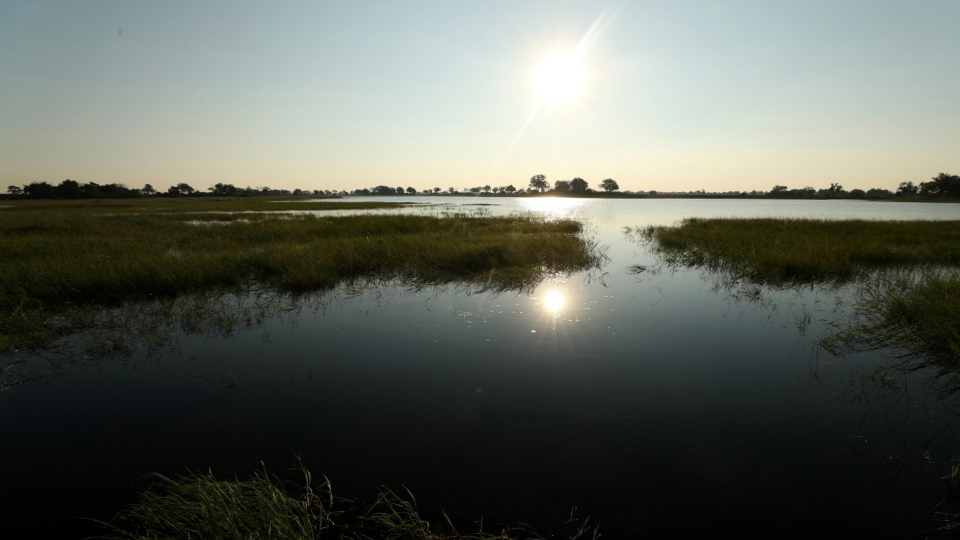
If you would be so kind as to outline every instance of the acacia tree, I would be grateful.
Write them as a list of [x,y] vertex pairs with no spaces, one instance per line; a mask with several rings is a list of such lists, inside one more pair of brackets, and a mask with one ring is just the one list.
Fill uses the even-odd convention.
[[769,195],[774,196],[785,195],[788,191],[788,187],[783,185],[776,185],[770,190]]
[[608,193],[619,190],[619,184],[614,180],[610,178],[601,181],[601,187]]
[[148,183],[141,189],[141,193],[145,195],[152,195],[156,194],[156,191],[151,184]]
[[831,183],[831,184],[827,191],[829,192],[831,196],[835,196],[843,192],[844,190],[842,185],[838,183]]
[[542,192],[549,188],[549,184],[547,183],[545,175],[538,174],[531,177],[529,185],[530,189],[535,190]]

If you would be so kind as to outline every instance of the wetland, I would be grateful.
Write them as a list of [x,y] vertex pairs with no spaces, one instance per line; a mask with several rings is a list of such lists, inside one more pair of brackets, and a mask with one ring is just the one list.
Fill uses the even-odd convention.
[[312,470],[320,492],[378,504],[365,515],[411,509],[405,487],[416,496],[417,512],[433,523],[533,524],[544,537],[562,532],[573,507],[612,538],[735,530],[828,536],[925,537],[949,525],[955,513],[950,476],[960,452],[956,374],[960,204],[847,201],[636,200],[559,198],[485,199],[466,197],[365,199],[297,201],[180,200],[18,204],[0,211],[0,426],[7,479],[0,485],[17,533],[78,538],[103,532],[91,519],[107,521],[142,493],[150,472],[173,478],[192,470],[210,481],[253,477],[250,485],[272,497],[264,468],[282,475],[295,463]]

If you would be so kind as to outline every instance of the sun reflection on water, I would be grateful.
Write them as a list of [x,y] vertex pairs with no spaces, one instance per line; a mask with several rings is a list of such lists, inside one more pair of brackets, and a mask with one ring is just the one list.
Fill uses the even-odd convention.
[[544,298],[544,306],[551,312],[556,313],[563,307],[565,298],[562,292],[555,290],[551,290]]
[[535,198],[526,198],[518,200],[520,207],[525,210],[546,215],[547,217],[560,218],[573,218],[584,205],[586,201],[582,199],[561,198],[549,197],[539,197]]

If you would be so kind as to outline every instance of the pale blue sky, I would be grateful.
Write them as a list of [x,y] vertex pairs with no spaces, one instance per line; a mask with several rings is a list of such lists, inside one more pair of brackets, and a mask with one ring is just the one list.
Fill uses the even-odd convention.
[[[352,189],[382,184],[413,187],[526,186],[531,175],[542,173],[551,181],[581,176],[594,186],[610,176],[630,190],[765,190],[776,184],[895,189],[902,180],[923,181],[941,172],[960,174],[960,0],[703,1],[561,2],[395,2],[177,2],[0,0],[0,186],[70,179],[161,188],[184,181],[201,190],[216,182],[295,189]],[[537,114],[520,137],[516,137],[537,100],[531,73],[542,58],[558,49],[571,51],[598,19],[603,29],[582,58],[587,71],[585,91],[570,104]]]

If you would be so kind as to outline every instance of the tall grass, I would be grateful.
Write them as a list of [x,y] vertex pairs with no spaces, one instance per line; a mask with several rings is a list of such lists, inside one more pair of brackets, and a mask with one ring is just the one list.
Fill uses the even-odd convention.
[[55,210],[0,212],[0,351],[12,347],[35,346],[64,328],[53,328],[57,316],[77,307],[110,306],[128,302],[214,290],[239,290],[253,286],[294,293],[333,289],[340,284],[362,281],[399,281],[414,287],[460,282],[479,290],[525,290],[553,273],[568,273],[598,265],[603,258],[595,243],[583,238],[581,225],[573,221],[548,221],[531,216],[491,217],[411,215],[357,215],[337,217],[267,213],[101,212],[60,206]]
[[940,365],[955,369],[960,367],[960,274],[941,272],[916,276],[905,274],[884,275],[862,284],[853,322],[842,332],[828,339],[824,345],[836,352],[844,347],[857,348],[895,348],[938,361]]
[[749,219],[730,218],[716,219],[690,218],[684,220],[677,226],[653,226],[639,229],[642,238],[652,241],[656,251],[669,263],[724,271],[742,278],[761,283],[845,282],[862,277],[879,268],[896,268],[944,265],[960,265],[960,221],[886,221],[753,218]]
[[[325,477],[317,487],[312,484],[312,474],[305,468],[299,466],[293,470],[301,477],[298,483],[283,483],[264,468],[245,480],[219,480],[212,473],[192,474],[171,478],[156,474],[148,477],[150,483],[137,502],[126,507],[109,523],[102,523],[105,533],[100,538],[115,540],[182,539],[205,540],[268,539],[299,540],[339,539],[350,540],[442,540],[451,539],[480,540],[542,539],[528,526],[500,528],[492,533],[483,531],[482,520],[477,521],[477,531],[461,534],[444,512],[439,526],[422,518],[415,499],[409,491],[402,495],[383,487],[371,504],[363,505],[334,497],[329,480]],[[598,528],[588,526],[589,520],[579,521],[572,516],[565,526],[570,540],[599,538]]]
[[892,221],[781,219],[702,219],[692,218],[672,227],[659,226],[627,231],[651,243],[665,265],[701,268],[717,273],[724,282],[798,286],[813,283],[836,285],[855,283],[858,293],[851,322],[839,331],[823,340],[822,345],[833,352],[890,347],[908,355],[931,359],[950,370],[960,368],[960,255],[960,221]]

